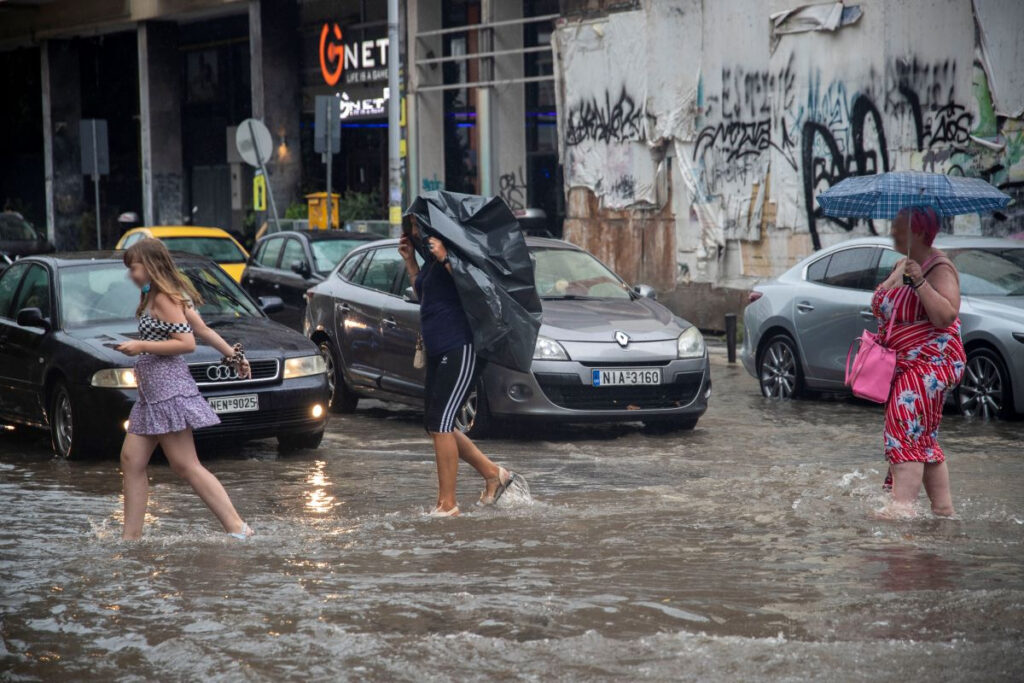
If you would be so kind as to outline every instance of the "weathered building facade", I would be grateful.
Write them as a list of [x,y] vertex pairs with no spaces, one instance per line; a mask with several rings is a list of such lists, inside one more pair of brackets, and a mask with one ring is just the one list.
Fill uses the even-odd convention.
[[651,282],[679,310],[705,326],[716,327],[721,309],[736,309],[744,300],[741,292],[756,279],[776,275],[813,250],[850,237],[889,229],[879,222],[837,220],[822,216],[813,197],[845,177],[888,170],[914,169],[984,177],[1016,198],[1006,214],[958,217],[951,226],[956,233],[1001,235],[1024,230],[1024,47],[1024,4],[1013,0],[877,0],[804,6],[780,0],[649,0],[588,16],[596,0],[570,1],[554,37],[559,118],[559,145],[567,195],[565,235],[599,254],[631,280]]

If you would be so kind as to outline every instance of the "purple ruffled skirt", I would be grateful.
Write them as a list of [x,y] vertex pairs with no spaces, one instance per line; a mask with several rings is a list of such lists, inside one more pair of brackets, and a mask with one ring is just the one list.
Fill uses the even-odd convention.
[[135,371],[139,397],[132,409],[129,418],[128,432],[140,435],[156,435],[176,432],[188,428],[197,429],[218,424],[220,420],[209,404],[201,395],[182,356],[167,356],[143,354],[136,360]]

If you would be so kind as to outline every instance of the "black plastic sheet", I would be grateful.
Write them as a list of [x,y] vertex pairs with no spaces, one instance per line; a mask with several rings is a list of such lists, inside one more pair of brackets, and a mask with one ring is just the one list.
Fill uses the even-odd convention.
[[416,217],[423,237],[436,236],[444,242],[448,251],[454,280],[465,312],[473,332],[474,342],[478,355],[492,362],[524,372],[529,372],[542,316],[541,303],[535,288],[533,264],[522,232],[512,212],[501,198],[437,191],[425,193],[415,199],[404,215]]

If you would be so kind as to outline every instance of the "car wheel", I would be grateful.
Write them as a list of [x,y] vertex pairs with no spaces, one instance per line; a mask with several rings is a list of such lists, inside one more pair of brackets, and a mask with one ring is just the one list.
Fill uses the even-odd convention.
[[803,391],[803,377],[798,355],[794,342],[788,335],[778,334],[770,339],[765,345],[758,362],[758,375],[762,393],[765,397],[791,399],[799,397]]
[[323,439],[324,434],[324,430],[322,429],[315,432],[309,433],[284,434],[277,437],[278,444],[281,451],[292,451],[304,449],[315,449],[319,447]]
[[999,354],[989,348],[978,348],[968,353],[964,372],[959,386],[956,391],[957,403],[961,415],[969,417],[978,417],[984,419],[1005,418],[1010,416],[1012,402],[1012,389],[1008,371]]
[[52,447],[55,453],[60,457],[69,459],[78,458],[88,452],[99,450],[107,445],[90,433],[82,423],[81,416],[64,381],[57,381],[51,392],[48,417]]
[[486,394],[481,380],[468,394],[462,406],[456,414],[455,419],[455,427],[471,438],[483,438],[493,433],[495,425],[487,403]]
[[352,392],[345,382],[343,370],[331,343],[327,340],[319,342],[319,350],[325,362],[327,371],[326,373],[330,392],[329,405],[331,411],[337,413],[351,413],[355,411],[358,403],[359,397]]

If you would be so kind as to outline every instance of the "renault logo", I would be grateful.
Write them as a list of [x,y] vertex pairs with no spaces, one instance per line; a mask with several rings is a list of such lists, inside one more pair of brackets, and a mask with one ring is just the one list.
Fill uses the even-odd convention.
[[225,381],[239,378],[237,371],[231,366],[224,364],[210,365],[206,370],[206,375],[209,380],[214,381]]
[[621,331],[615,331],[615,340],[622,348],[626,348],[630,341],[630,337],[625,333]]

